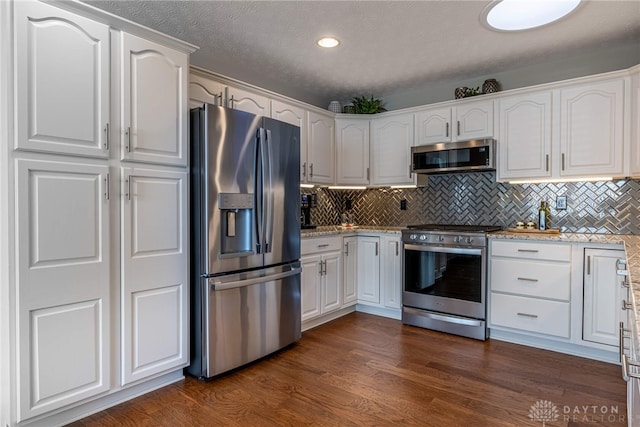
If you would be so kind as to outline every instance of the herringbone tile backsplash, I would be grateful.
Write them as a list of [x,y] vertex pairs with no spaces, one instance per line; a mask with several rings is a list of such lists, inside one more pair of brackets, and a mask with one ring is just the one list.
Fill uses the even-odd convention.
[[[355,224],[399,226],[422,223],[499,225],[506,228],[515,226],[516,221],[537,221],[537,210],[542,200],[547,200],[551,208],[551,227],[567,232],[630,234],[640,234],[640,180],[621,180],[605,182],[592,182],[514,185],[495,182],[495,172],[473,173],[429,176],[429,187],[413,189],[373,189],[358,191],[330,190],[322,188],[302,191],[317,193],[318,207],[312,210],[312,221],[318,225],[338,225],[347,200],[351,200]],[[556,196],[567,196],[567,210],[561,211],[555,209]],[[400,202],[404,198],[407,202],[407,210],[400,210]]]

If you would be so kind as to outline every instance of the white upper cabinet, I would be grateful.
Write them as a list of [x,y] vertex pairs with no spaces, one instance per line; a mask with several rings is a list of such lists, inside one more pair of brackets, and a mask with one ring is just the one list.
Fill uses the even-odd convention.
[[227,107],[251,113],[260,116],[270,117],[270,101],[268,97],[238,88],[229,86],[227,89]]
[[121,109],[121,141],[122,159],[150,163],[181,166],[187,166],[188,120],[187,93],[188,69],[188,55],[161,45],[123,32],[121,38],[120,54],[122,86]]
[[429,109],[415,114],[417,145],[427,145],[451,141],[451,127],[452,107]]
[[415,184],[415,175],[411,174],[411,148],[414,144],[414,114],[404,114],[371,120],[371,138],[370,142],[371,158],[371,168],[372,172],[370,181],[371,185],[406,185]]
[[454,107],[455,126],[452,130],[453,137],[455,141],[492,137],[494,133],[493,128],[493,117],[494,105],[493,101],[476,101],[472,102],[466,102]]
[[17,138],[14,146],[19,149],[93,157],[108,157],[109,139],[109,72],[110,66],[109,27],[43,3],[18,1],[13,3],[15,10],[15,54],[16,66]]
[[300,173],[301,183],[303,180],[303,165],[307,160],[307,139],[308,141],[307,128],[306,111],[300,107],[276,100],[271,100],[271,117],[278,120],[300,127],[300,140]]
[[552,114],[552,91],[546,91],[537,93],[518,95],[503,98],[498,101],[499,120],[498,157],[498,179],[507,180],[511,179],[538,178],[550,177],[552,173],[551,166],[552,128],[551,124]]
[[607,80],[560,89],[560,170],[559,174],[563,177],[590,176],[624,176],[623,152],[624,144],[624,79]]
[[194,108],[201,107],[205,103],[222,106],[225,101],[226,85],[211,79],[192,73],[189,75],[189,108]]
[[122,307],[121,312],[123,365],[121,383],[127,384],[158,373],[185,366],[188,362],[188,277],[187,220],[188,216],[187,195],[187,173],[161,170],[122,168],[123,191],[122,210]]
[[307,183],[320,184],[333,184],[335,175],[334,169],[335,147],[335,123],[333,117],[329,115],[320,114],[313,111],[308,111],[308,132],[307,159],[301,159],[303,171],[303,181]]
[[16,275],[18,279],[16,290],[18,328],[16,334],[18,421],[45,413],[102,393],[110,389],[110,354],[111,332],[110,309],[111,275],[109,217],[110,198],[108,180],[109,169],[106,165],[27,160],[20,159],[15,162],[17,174],[16,181],[16,222]]
[[336,162],[337,166],[336,181],[337,185],[367,185],[369,182],[369,120],[349,119],[336,119]]
[[631,132],[631,161],[630,172],[633,177],[640,177],[640,67],[636,67],[635,71],[632,73],[631,80],[631,118],[630,122],[632,127]]
[[448,107],[430,108],[415,114],[417,145],[426,145],[438,143],[492,137],[493,135],[493,101],[461,101],[454,107]]

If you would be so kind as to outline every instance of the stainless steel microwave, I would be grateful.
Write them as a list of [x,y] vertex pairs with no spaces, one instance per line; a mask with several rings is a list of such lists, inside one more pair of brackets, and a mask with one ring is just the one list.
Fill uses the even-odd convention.
[[457,172],[480,171],[495,170],[495,140],[491,139],[484,139],[480,140],[472,140],[448,143],[443,143],[411,147],[412,163],[412,172],[420,174],[431,174]]

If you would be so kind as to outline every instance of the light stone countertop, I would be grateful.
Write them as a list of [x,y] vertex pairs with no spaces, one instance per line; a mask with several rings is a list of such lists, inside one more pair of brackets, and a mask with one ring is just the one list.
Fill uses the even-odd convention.
[[367,226],[358,226],[346,228],[339,226],[319,226],[315,229],[305,229],[301,230],[301,238],[348,234],[358,232],[381,233],[400,234],[403,229],[407,227],[393,226],[365,225]]
[[635,341],[635,346],[640,348],[640,235],[591,234],[583,233],[562,233],[555,235],[539,234],[517,233],[502,231],[489,234],[489,238],[494,239],[526,240],[549,241],[581,243],[623,244],[625,249],[630,287],[630,298],[633,305],[633,311],[635,319],[632,326],[633,328],[632,335]]

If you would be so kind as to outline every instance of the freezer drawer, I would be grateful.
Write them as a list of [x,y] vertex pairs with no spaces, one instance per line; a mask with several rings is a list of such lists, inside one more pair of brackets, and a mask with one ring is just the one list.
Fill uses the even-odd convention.
[[251,362],[282,348],[298,340],[301,336],[300,291],[300,266],[298,262],[287,266],[254,272],[251,278],[249,274],[232,275],[209,279],[208,317],[205,321],[205,338],[202,349],[202,372],[193,374],[200,377],[212,377]]

